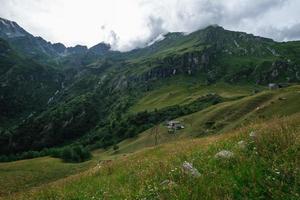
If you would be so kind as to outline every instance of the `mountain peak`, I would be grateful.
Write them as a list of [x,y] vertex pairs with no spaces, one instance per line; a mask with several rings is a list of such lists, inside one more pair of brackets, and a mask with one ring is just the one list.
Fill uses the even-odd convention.
[[221,26],[217,24],[212,24],[210,25],[209,25],[205,28],[203,29],[223,29],[223,30],[225,29]]
[[81,54],[86,53],[87,49],[88,50],[87,46],[79,45],[74,46],[76,47],[68,47],[67,49],[69,53],[74,54]]
[[66,49],[65,45],[61,43],[55,43],[52,45],[55,50],[59,53],[64,53]]
[[204,28],[197,31],[195,32],[201,31],[201,32],[205,31],[203,32],[209,32],[207,33],[212,32],[222,32],[226,30],[223,28],[223,27],[216,24],[211,24],[213,25],[210,25]]
[[100,42],[102,43],[99,43],[90,48],[91,49],[102,49],[109,50],[111,48],[110,44],[104,42]]
[[27,32],[16,23],[17,22],[12,21],[2,18],[0,18],[0,37],[5,38],[10,38],[23,37],[29,35],[31,35]]
[[89,52],[91,52],[95,54],[103,54],[110,50],[111,49],[111,45],[103,42],[100,43],[94,46],[89,49]]
[[175,39],[184,35],[184,33],[182,32],[169,32],[165,34],[164,37],[168,39]]
[[12,23],[16,23],[14,22],[0,17],[0,23],[7,25],[11,24]]

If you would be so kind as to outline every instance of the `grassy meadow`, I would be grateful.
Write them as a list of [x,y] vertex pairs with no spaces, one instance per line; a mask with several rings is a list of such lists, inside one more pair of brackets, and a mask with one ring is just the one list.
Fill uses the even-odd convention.
[[[257,122],[228,133],[203,137],[195,139],[186,139],[138,151],[133,154],[119,158],[110,162],[102,162],[93,173],[81,175],[71,179],[66,179],[57,183],[51,184],[38,190],[10,197],[20,199],[181,199],[289,199],[299,199],[300,177],[299,161],[300,153],[300,118],[299,114],[288,117],[274,118],[266,122]],[[184,161],[190,162],[200,173],[200,177],[194,177],[182,171],[182,165]],[[224,149],[233,152],[234,156],[229,159],[215,159],[215,154]],[[246,143],[245,148],[240,148],[237,143],[242,140]],[[253,130],[257,134],[253,137],[248,136]]]
[[215,93],[225,98],[233,98],[242,97],[250,95],[253,91],[255,89],[263,90],[265,88],[261,87],[256,88],[250,85],[246,85],[238,86],[233,85],[224,83],[219,83],[208,86],[204,85],[200,83],[194,82],[190,82],[194,79],[186,80],[185,76],[175,80],[170,78],[167,83],[160,86],[158,82],[157,85],[158,89],[149,92],[144,96],[132,107],[131,106],[130,112],[134,113],[144,111],[144,110],[153,111],[153,110],[175,105],[181,105],[190,103],[194,101],[201,96],[206,95],[210,93]]
[[[119,149],[96,150],[93,154],[93,160],[78,164],[66,163],[58,159],[46,157],[0,164],[0,196],[4,199],[171,199],[226,199],[299,199],[299,143],[300,105],[297,103],[300,97],[300,86],[292,86],[287,88],[272,91],[266,90],[257,94],[217,104],[195,113],[178,118],[185,125],[185,129],[180,130],[175,134],[169,134],[167,129],[163,124],[157,125],[158,137],[158,145],[155,145],[154,127],[133,138],[125,140],[118,144]],[[185,161],[189,162],[202,173],[198,179],[183,173],[181,165]],[[221,149],[231,150],[234,154],[234,158],[229,160],[218,160],[213,157]],[[247,145],[247,149],[239,149],[236,144],[243,139]],[[250,131],[254,131],[258,134],[255,139],[249,137]]]

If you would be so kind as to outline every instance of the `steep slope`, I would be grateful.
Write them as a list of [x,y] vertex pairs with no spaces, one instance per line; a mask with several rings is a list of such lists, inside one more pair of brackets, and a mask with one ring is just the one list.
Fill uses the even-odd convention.
[[8,44],[8,43],[0,39],[0,95],[1,93],[0,104],[1,113],[0,120],[0,126],[7,124],[12,120],[18,118],[23,115],[27,116],[45,107],[49,99],[55,92],[61,88],[63,77],[63,75],[53,69],[38,64],[31,60],[25,59],[18,55]]
[[297,42],[293,43],[294,46],[283,43],[278,43],[269,39],[263,38],[240,32],[234,32],[225,30],[221,27],[211,26],[207,28],[187,35],[175,34],[175,40],[171,35],[147,48],[127,53],[131,59],[127,64],[132,67],[129,70],[131,75],[135,74],[140,78],[147,81],[148,80],[164,78],[179,74],[192,75],[202,75],[202,80],[209,84],[221,80],[228,82],[249,82],[262,84],[266,84],[270,82],[294,82],[299,80],[299,65],[298,60],[294,54],[297,49]]
[[0,37],[3,38],[11,38],[22,37],[30,35],[28,32],[27,32],[22,28],[15,22],[11,21],[1,18],[0,19]]
[[183,124],[185,128],[176,132],[176,134],[170,134],[167,127],[163,123],[156,126],[157,129],[152,128],[145,131],[138,135],[137,137],[125,140],[118,144],[119,147],[118,152],[123,153],[129,153],[147,147],[151,147],[155,145],[155,138],[154,131],[158,130],[157,141],[158,144],[167,143],[171,141],[188,138],[203,137],[207,135],[217,134],[221,134],[228,131],[246,126],[250,123],[254,123],[258,121],[268,120],[274,117],[283,117],[293,115],[300,112],[300,107],[298,100],[300,97],[300,87],[299,85],[272,91],[264,91],[260,93],[231,101],[228,101],[211,106],[194,113],[177,118],[175,120],[179,121]]
[[0,36],[1,38],[6,40],[18,51],[30,58],[33,58],[38,60],[41,61],[48,58],[58,56],[58,53],[55,48],[53,48],[52,44],[44,40],[43,38],[39,37],[35,37],[26,31],[15,22],[0,18]]

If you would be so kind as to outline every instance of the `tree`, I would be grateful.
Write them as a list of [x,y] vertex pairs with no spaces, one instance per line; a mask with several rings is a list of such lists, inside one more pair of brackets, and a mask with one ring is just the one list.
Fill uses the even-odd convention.
[[61,154],[61,157],[63,160],[69,162],[67,161],[72,161],[73,157],[72,149],[69,147],[65,147],[67,148],[64,148]]
[[65,161],[68,162],[83,162],[91,158],[92,156],[90,152],[86,149],[81,146],[76,146],[72,147],[66,147],[63,149],[60,157]]

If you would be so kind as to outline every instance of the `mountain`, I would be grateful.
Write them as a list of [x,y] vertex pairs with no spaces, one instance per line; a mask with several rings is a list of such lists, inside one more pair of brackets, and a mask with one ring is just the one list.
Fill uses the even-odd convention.
[[67,48],[66,48],[64,44],[60,43],[55,43],[52,45],[56,52],[58,52],[60,54],[64,54]]
[[15,22],[11,21],[1,18],[0,19],[0,30],[1,30],[0,34],[1,38],[10,38],[23,37],[31,35],[22,28]]
[[98,60],[107,55],[112,54],[111,47],[110,45],[103,42],[102,42],[88,49],[84,55],[84,57],[82,59],[85,64],[87,64],[87,65],[96,60]]
[[88,48],[86,46],[78,45],[74,46],[76,47],[71,47],[67,48],[67,52],[69,52],[71,54],[84,54],[87,52]]
[[51,57],[57,56],[58,54],[53,47],[51,43],[44,40],[43,38],[39,37],[35,37],[31,34],[26,31],[15,22],[0,18],[0,37],[3,39],[7,40],[15,49],[28,57],[40,60]]
[[[29,58],[35,59],[37,61],[43,64],[49,64],[57,63],[57,59],[62,59],[67,56],[78,55],[83,55],[88,53],[93,55],[93,54],[97,55],[109,50],[110,48],[105,43],[101,43],[91,48],[89,52],[87,46],[77,45],[74,47],[66,47],[61,43],[55,43],[53,44],[47,41],[40,37],[36,37],[26,31],[15,22],[6,19],[0,18],[0,38],[1,38],[9,42],[9,43],[15,50]],[[55,60],[55,62],[51,61]]]
[[197,31],[188,35],[184,35],[179,33],[175,33],[174,37],[168,37],[145,48],[135,50],[125,54],[129,58],[134,61],[132,70],[142,72],[139,76],[147,80],[162,77],[170,77],[176,74],[184,74],[189,75],[198,74],[202,74],[208,84],[222,80],[228,82],[239,82],[241,81],[262,84],[267,84],[270,82],[296,82],[299,78],[299,74],[297,75],[299,59],[297,53],[299,42],[277,43],[270,39],[254,36],[246,33],[229,31],[217,26],[210,26],[205,29]]
[[109,44],[104,43],[100,43],[92,47],[88,50],[90,54],[91,52],[92,54],[100,56],[106,54],[110,49],[111,48]]
[[[265,89],[264,87],[270,83],[285,85],[299,83],[300,79],[300,42],[289,42],[279,43],[267,38],[260,37],[245,33],[226,30],[219,26],[210,26],[187,35],[182,33],[168,33],[158,40],[146,47],[127,52],[112,51],[109,44],[101,43],[89,49],[84,46],[78,46],[67,48],[61,43],[52,44],[24,32],[14,22],[4,21],[7,25],[1,27],[0,31],[7,42],[2,42],[3,53],[1,68],[2,101],[1,109],[6,112],[1,112],[0,154],[18,154],[29,151],[41,151],[46,148],[58,147],[78,143],[93,149],[113,145],[127,138],[131,138],[161,122],[196,112],[210,106],[244,97]],[[16,37],[12,38],[7,37],[7,30],[11,35],[15,32]],[[216,133],[218,128],[210,131]],[[204,90],[203,86],[210,89]],[[46,57],[47,62],[42,61]]]

